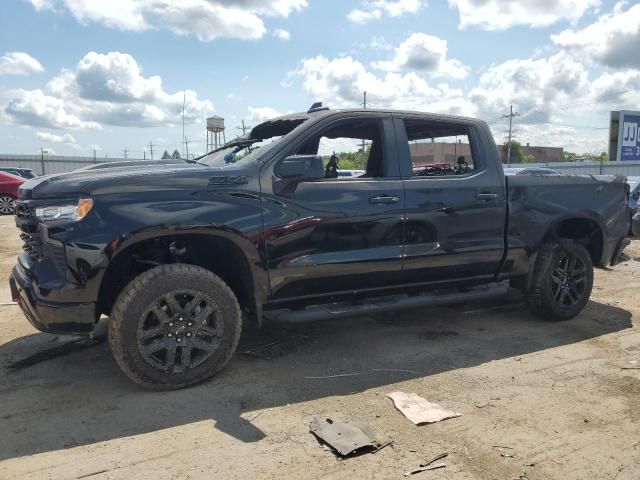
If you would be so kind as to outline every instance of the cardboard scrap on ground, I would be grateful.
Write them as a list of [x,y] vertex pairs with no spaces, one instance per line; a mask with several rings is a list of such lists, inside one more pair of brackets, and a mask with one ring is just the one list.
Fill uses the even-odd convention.
[[430,402],[414,393],[407,394],[403,392],[397,391],[387,395],[394,403],[395,407],[416,425],[432,423],[447,419],[461,416],[462,414],[448,410],[438,404]]

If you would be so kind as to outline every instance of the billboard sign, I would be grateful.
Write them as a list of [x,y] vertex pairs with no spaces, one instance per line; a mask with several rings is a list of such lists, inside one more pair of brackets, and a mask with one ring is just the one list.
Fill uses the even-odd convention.
[[627,161],[640,161],[640,112],[620,111],[619,127],[618,150],[618,160]]

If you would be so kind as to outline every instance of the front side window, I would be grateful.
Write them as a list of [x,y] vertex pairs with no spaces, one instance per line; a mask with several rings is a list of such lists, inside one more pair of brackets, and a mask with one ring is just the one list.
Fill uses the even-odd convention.
[[315,135],[297,150],[295,154],[317,155],[322,156],[326,179],[335,180],[352,180],[360,178],[377,178],[384,177],[386,172],[382,133],[382,125],[379,119],[348,119],[333,124]]
[[450,125],[429,121],[406,119],[404,122],[409,144],[409,151],[412,165],[413,177],[452,176],[466,175],[476,170],[477,166],[470,143],[468,126]]

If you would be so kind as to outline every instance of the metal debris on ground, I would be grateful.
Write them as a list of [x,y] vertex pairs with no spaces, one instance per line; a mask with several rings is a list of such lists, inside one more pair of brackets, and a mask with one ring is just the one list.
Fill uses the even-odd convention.
[[391,398],[396,408],[411,421],[417,425],[432,423],[447,419],[461,416],[462,414],[448,410],[438,404],[430,402],[414,393],[409,394],[398,391],[386,395]]
[[98,336],[91,338],[82,338],[64,342],[51,348],[37,352],[24,358],[8,363],[7,368],[13,370],[17,370],[28,367],[58,357],[86,349],[99,344],[106,340],[106,336]]
[[247,350],[241,353],[250,356],[260,358],[265,360],[269,360],[283,356],[289,353],[297,347],[301,343],[310,339],[311,337],[299,334],[288,338],[272,342],[268,344]]
[[368,453],[375,453],[392,444],[394,440],[389,440],[382,442],[377,441],[367,425],[360,423],[352,423],[342,422],[328,418],[314,418],[310,425],[310,432],[314,434],[324,445],[329,447],[335,453],[342,457],[359,454]]
[[449,454],[445,452],[435,457],[426,463],[422,464],[417,468],[410,471],[405,472],[403,476],[407,477],[426,471],[438,469],[447,467],[446,465],[441,463],[439,464],[433,464],[437,461],[446,458]]
[[370,373],[380,372],[387,373],[404,373],[414,375],[422,375],[418,372],[410,370],[398,369],[371,369],[366,371],[351,373],[347,373],[339,374],[324,376],[306,376],[302,378],[307,379],[333,379],[337,378],[358,376]]

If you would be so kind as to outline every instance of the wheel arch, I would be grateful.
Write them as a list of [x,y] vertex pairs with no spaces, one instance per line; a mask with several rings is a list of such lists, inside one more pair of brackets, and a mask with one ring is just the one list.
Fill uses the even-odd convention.
[[584,245],[591,257],[594,266],[601,266],[603,263],[602,259],[604,246],[604,230],[598,221],[593,218],[586,216],[577,216],[573,215],[558,219],[551,224],[543,241],[555,241],[566,248],[570,248],[570,244],[565,240],[572,240]]
[[109,262],[102,276],[98,293],[97,308],[98,313],[109,314],[117,297],[124,287],[134,278],[145,271],[159,265],[173,263],[185,263],[199,266],[211,271],[220,277],[227,283],[238,299],[242,309],[261,322],[261,305],[266,302],[268,284],[258,250],[250,240],[239,233],[225,229],[182,228],[169,230],[165,228],[149,229],[129,235],[111,243],[109,250]]

